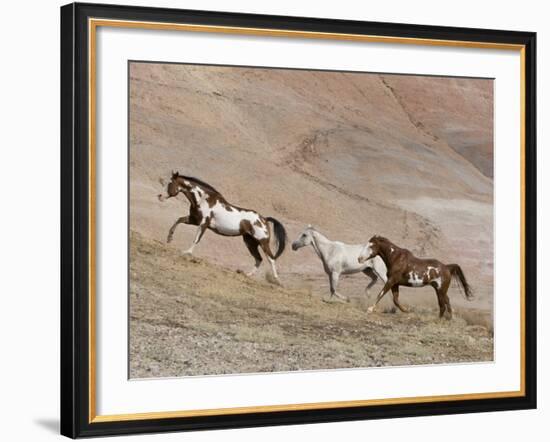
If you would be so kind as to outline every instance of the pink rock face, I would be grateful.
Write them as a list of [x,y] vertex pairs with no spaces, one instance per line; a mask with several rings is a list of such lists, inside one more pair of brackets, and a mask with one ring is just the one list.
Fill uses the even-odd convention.
[[483,173],[487,177],[493,178],[493,81],[458,78],[417,77],[397,76],[383,76],[383,81],[392,91],[413,124],[419,129],[435,139],[441,139]]

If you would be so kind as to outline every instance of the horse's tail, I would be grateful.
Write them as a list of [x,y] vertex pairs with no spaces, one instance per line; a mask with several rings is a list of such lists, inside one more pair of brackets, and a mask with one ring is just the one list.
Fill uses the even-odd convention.
[[287,236],[286,231],[283,225],[277,219],[270,217],[266,217],[267,222],[271,222],[273,225],[273,229],[277,243],[277,250],[274,256],[274,259],[277,259],[283,252],[285,248],[287,240]]
[[473,299],[472,289],[471,288],[467,281],[461,268],[458,264],[447,264],[446,266],[451,273],[451,277],[458,281],[461,286],[462,286],[466,299],[471,300]]

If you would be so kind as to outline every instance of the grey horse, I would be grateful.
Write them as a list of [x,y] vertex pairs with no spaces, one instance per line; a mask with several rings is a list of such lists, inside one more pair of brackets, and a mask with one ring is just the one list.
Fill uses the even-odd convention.
[[347,297],[338,293],[337,288],[340,275],[345,274],[350,274],[362,272],[372,279],[366,288],[366,293],[376,283],[379,277],[386,284],[387,275],[387,269],[383,260],[378,256],[361,263],[359,263],[359,257],[364,245],[352,245],[337,241],[332,241],[309,225],[292,244],[292,249],[295,251],[310,244],[321,260],[325,271],[329,277],[330,287],[330,300],[333,296],[344,301],[350,301]]

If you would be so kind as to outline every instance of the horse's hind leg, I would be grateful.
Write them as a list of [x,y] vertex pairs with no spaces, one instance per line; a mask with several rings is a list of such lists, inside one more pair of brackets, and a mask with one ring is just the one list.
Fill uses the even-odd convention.
[[261,247],[265,254],[270,264],[272,272],[273,277],[278,281],[279,280],[277,271],[275,263],[275,259],[269,247],[269,241],[268,237],[263,239],[259,240],[260,247]]
[[442,318],[447,311],[447,319],[452,319],[452,309],[450,304],[450,300],[447,294],[450,283],[450,279],[448,280],[444,280],[441,286],[434,285],[438,297],[438,301],[440,309],[440,313],[439,317]]
[[443,317],[446,309],[446,306],[444,298],[443,299],[442,295],[438,289],[436,289],[436,292],[438,300],[439,307],[440,311],[439,316],[441,318]]
[[367,276],[372,279],[371,280],[365,289],[365,293],[368,297],[369,295],[369,289],[370,289],[375,285],[378,280],[378,277],[376,273],[372,268],[368,267],[362,272]]
[[447,312],[448,314],[448,318],[449,320],[452,319],[452,309],[450,304],[450,300],[447,294],[447,292],[445,292],[444,298]]
[[440,291],[441,291],[443,301],[445,305],[447,314],[447,319],[452,319],[452,309],[450,304],[450,300],[447,293],[448,292],[448,288],[450,284],[450,280],[447,284],[444,284]]
[[448,312],[447,319],[452,319],[452,310],[449,298],[447,294],[447,288],[436,288],[436,292],[437,294],[440,311],[439,317],[442,318],[445,316],[445,312]]
[[384,284],[387,282],[387,269],[384,263],[381,259],[374,258],[371,260],[372,264],[372,271],[381,279]]
[[252,270],[246,273],[247,276],[251,276],[255,274],[262,262],[262,258],[259,252],[258,248],[259,244],[258,241],[246,233],[244,236],[243,234],[243,239],[249,251],[255,260],[255,265]]
[[398,285],[394,285],[391,289],[392,291],[394,305],[397,307],[403,312],[408,314],[409,310],[403,307],[399,302],[399,287]]

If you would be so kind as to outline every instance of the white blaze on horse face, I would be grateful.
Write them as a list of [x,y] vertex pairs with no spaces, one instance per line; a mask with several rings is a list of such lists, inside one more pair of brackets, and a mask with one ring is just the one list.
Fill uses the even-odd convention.
[[424,283],[423,281],[416,272],[412,271],[410,271],[409,274],[409,279],[408,281],[411,286],[416,287],[420,287],[424,285]]

